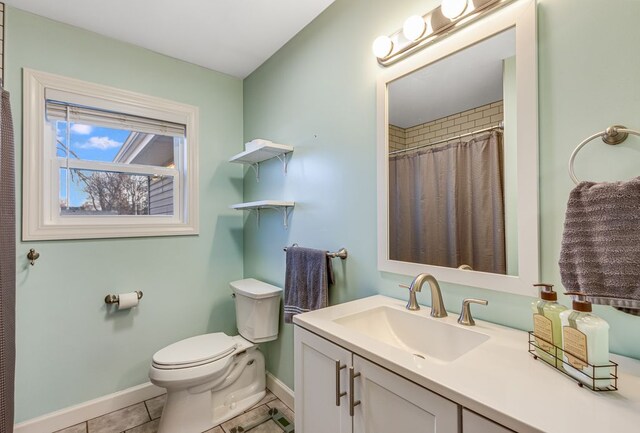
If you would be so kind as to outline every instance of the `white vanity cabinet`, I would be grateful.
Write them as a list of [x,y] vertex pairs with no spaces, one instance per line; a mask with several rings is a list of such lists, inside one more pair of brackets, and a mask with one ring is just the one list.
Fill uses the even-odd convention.
[[[616,393],[590,393],[530,356],[526,349],[527,333],[478,320],[474,328],[457,324],[456,317],[431,318],[429,309],[409,312],[404,301],[380,295],[375,295],[294,316],[295,332],[295,388],[296,430],[300,433],[409,433],[418,432],[489,433],[565,433],[571,431],[590,433],[616,433],[630,431],[629,426],[640,426],[640,361],[613,355],[613,361],[619,363],[619,384],[624,384]],[[550,388],[561,405],[548,405]],[[453,348],[467,349],[464,353],[446,351]],[[567,417],[565,413],[579,413],[580,417]],[[351,398],[354,403],[352,417],[349,412]],[[339,367],[336,381],[336,359]],[[336,390],[340,398],[336,406]]]
[[354,408],[353,427],[353,433],[380,433],[403,432],[438,433],[458,433],[459,420],[458,415],[459,408],[457,404],[411,382],[359,356],[354,354],[353,359],[354,371],[360,374],[354,382],[354,398],[362,402]]
[[462,433],[513,433],[513,431],[488,419],[466,409],[463,409],[462,413],[463,427]]
[[301,433],[347,433],[352,431],[352,421],[349,413],[347,389],[348,369],[351,365],[352,353],[316,335],[295,326],[294,346],[295,368],[294,384],[295,388],[295,422],[296,430]]
[[[296,326],[295,331],[295,416],[296,430],[302,433],[379,433],[402,432],[439,433],[459,433],[459,406],[456,404],[314,334]],[[353,417],[349,412],[353,406]]]

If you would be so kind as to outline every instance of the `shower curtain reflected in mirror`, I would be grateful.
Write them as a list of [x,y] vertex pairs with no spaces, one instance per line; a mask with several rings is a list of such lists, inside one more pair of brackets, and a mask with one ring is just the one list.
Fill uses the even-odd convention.
[[455,268],[466,265],[477,271],[506,274],[503,154],[502,134],[494,131],[467,141],[459,141],[439,146],[427,147],[389,157],[389,259],[394,260]]
[[9,93],[0,88],[1,93],[0,116],[0,433],[13,433],[14,409],[15,342],[15,307],[16,257],[15,200],[15,153],[13,135],[13,127],[10,106]]

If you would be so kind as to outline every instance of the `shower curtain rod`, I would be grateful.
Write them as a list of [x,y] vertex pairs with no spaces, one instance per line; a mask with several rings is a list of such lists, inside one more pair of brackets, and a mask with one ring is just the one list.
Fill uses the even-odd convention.
[[489,127],[475,131],[444,139],[431,143],[421,145],[406,149],[389,152],[389,156],[395,155],[395,154],[407,152],[425,147],[428,147],[448,142],[449,141],[458,139],[480,133],[490,131],[496,129],[502,130],[504,127],[503,121],[498,124],[490,127]]

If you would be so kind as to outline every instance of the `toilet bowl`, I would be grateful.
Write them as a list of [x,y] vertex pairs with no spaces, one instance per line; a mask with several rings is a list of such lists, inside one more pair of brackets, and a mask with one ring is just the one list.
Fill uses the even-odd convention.
[[165,347],[154,354],[149,372],[149,378],[153,384],[167,389],[167,397],[157,433],[201,433],[241,413],[262,399],[266,394],[265,359],[255,343],[277,339],[281,295],[282,289],[254,279],[245,279],[230,283],[234,296],[236,308],[236,319],[240,336],[230,336],[220,332],[191,337]]

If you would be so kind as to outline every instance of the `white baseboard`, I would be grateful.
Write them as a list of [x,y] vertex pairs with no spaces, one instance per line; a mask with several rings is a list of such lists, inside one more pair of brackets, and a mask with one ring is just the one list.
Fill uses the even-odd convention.
[[269,390],[286,405],[295,412],[294,403],[294,392],[286,385],[271,373],[267,371],[266,376],[266,385]]
[[[51,432],[75,425],[80,423],[155,397],[165,393],[164,389],[147,382],[124,390],[57,411],[14,425],[14,433],[36,433]],[[272,374],[267,371],[266,382],[267,388],[287,406],[294,411],[294,394],[292,390]]]
[[82,422],[126,407],[155,397],[165,393],[165,389],[156,386],[148,382],[143,384],[73,406],[22,422],[14,426],[14,433],[32,433],[53,432]]

